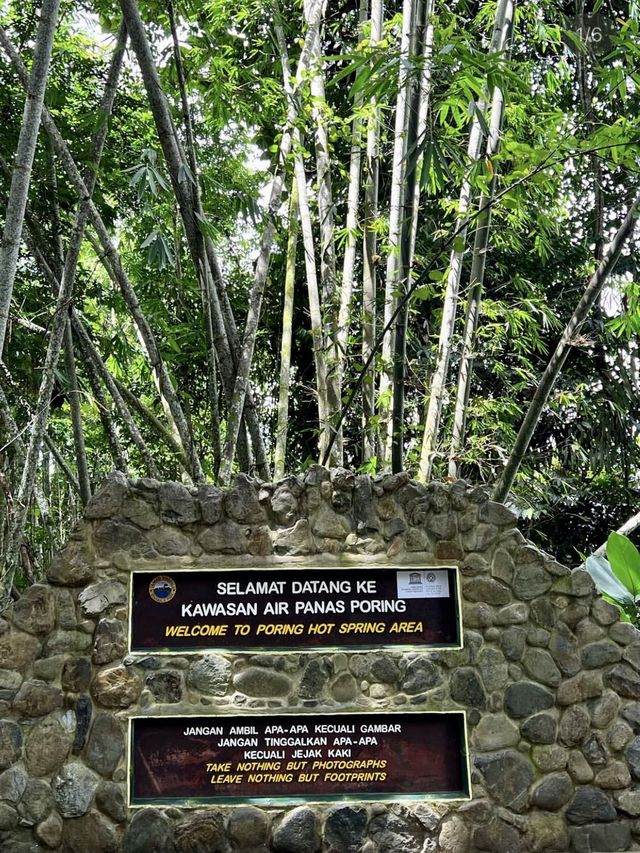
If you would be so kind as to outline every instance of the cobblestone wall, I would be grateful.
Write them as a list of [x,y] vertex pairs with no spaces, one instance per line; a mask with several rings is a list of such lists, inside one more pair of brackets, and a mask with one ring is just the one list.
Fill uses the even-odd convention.
[[[510,512],[463,482],[422,486],[401,475],[374,478],[315,467],[272,486],[239,476],[229,490],[111,476],[87,508],[86,517],[48,569],[48,582],[31,587],[0,622],[0,849],[9,853],[55,850],[71,853],[316,853],[441,853],[640,850],[640,633],[618,620],[617,610],[598,598],[587,573],[568,570],[524,540]],[[473,798],[465,803],[341,803],[284,808],[126,809],[126,722],[129,715],[199,713],[251,708],[324,711],[466,709],[469,723]],[[207,654],[127,658],[127,596],[130,570],[269,565],[379,565],[458,564],[462,576],[464,643],[462,651],[269,654]]]

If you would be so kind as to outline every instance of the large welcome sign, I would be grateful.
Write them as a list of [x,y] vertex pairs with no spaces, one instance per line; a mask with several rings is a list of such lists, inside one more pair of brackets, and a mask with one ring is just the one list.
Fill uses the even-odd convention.
[[130,805],[193,804],[245,801],[262,802],[362,799],[436,798],[441,799],[466,798],[470,795],[464,714],[460,712],[439,713],[417,712],[299,715],[295,714],[187,717],[133,718],[130,722]]
[[130,651],[245,650],[315,650],[345,648],[356,650],[419,647],[460,648],[461,636],[457,569],[448,567],[384,568],[354,568],[226,569],[203,571],[136,572],[132,573]]

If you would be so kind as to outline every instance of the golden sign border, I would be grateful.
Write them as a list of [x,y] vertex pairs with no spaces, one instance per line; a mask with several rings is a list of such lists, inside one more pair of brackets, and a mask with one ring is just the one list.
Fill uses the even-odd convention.
[[127,655],[137,659],[150,656],[159,656],[199,654],[214,652],[233,654],[244,654],[267,653],[276,655],[322,653],[366,653],[372,651],[385,651],[408,652],[421,650],[428,651],[456,651],[464,648],[464,630],[461,610],[462,605],[461,579],[459,565],[426,565],[420,562],[401,565],[396,563],[386,564],[378,563],[374,565],[356,564],[345,566],[309,565],[297,564],[293,566],[276,565],[260,567],[242,567],[230,565],[211,567],[180,567],[173,570],[164,568],[156,570],[158,574],[173,575],[183,573],[214,572],[230,571],[245,572],[280,570],[287,572],[319,570],[342,571],[346,569],[369,569],[374,572],[378,569],[404,571],[412,569],[433,570],[453,569],[455,573],[456,593],[456,617],[459,641],[458,645],[383,644],[371,642],[370,644],[354,646],[346,645],[315,646],[311,648],[303,648],[275,649],[271,647],[257,645],[243,648],[218,645],[197,647],[184,649],[154,649],[132,650],[133,592],[133,579],[135,574],[154,573],[154,568],[143,568],[131,570],[129,579],[128,612]]
[[133,802],[132,794],[133,780],[133,721],[137,719],[148,719],[150,715],[140,714],[132,715],[128,719],[127,754],[127,809],[147,808],[151,806],[196,809],[206,807],[229,806],[246,804],[267,807],[273,807],[334,802],[362,803],[375,802],[412,802],[416,803],[433,802],[467,802],[472,799],[471,780],[471,767],[468,730],[467,711],[459,709],[445,710],[422,709],[392,710],[381,709],[377,711],[357,709],[334,712],[302,708],[278,713],[277,709],[261,709],[237,713],[224,712],[216,714],[199,713],[179,715],[173,714],[153,714],[154,719],[166,718],[179,720],[200,719],[218,720],[222,718],[271,717],[305,717],[324,716],[339,717],[353,714],[392,718],[397,715],[435,715],[462,716],[463,745],[461,758],[466,791],[465,795],[451,794],[436,794],[428,792],[416,792],[409,794],[345,794],[289,797],[283,796],[257,797],[179,798],[145,798],[145,802]]

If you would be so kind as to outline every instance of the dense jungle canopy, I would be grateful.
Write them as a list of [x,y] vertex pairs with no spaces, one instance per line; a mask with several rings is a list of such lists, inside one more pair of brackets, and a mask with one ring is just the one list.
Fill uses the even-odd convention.
[[0,217],[0,544],[4,589],[32,580],[71,528],[96,485],[114,467],[136,477],[227,483],[236,471],[276,480],[316,462],[373,473],[406,470],[424,480],[460,477],[487,486],[517,509],[528,536],[573,565],[637,510],[640,417],[638,239],[635,216],[640,182],[640,10],[634,2],[471,0],[233,0],[5,0],[0,11]]

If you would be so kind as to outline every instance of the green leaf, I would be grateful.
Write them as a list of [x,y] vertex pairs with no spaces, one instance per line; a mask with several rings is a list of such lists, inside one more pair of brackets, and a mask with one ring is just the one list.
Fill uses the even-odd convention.
[[607,557],[616,576],[632,594],[634,598],[640,595],[640,553],[634,544],[625,536],[612,532],[607,539]]

